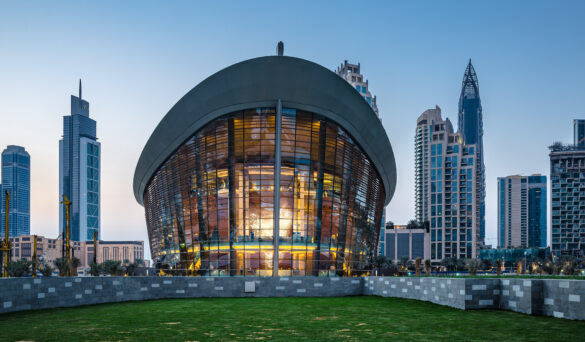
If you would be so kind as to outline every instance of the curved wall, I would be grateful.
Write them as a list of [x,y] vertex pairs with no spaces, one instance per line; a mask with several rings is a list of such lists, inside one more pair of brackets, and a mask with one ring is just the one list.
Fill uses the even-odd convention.
[[392,147],[380,120],[360,94],[347,82],[331,71],[315,63],[298,58],[283,56],[269,56],[256,58],[238,63],[219,71],[203,81],[190,91],[172,107],[153,132],[140,156],[135,172],[133,187],[136,200],[142,205],[144,192],[153,175],[172,153],[196,132],[213,120],[234,111],[262,107],[275,107],[279,98],[284,107],[294,108],[317,113],[341,125],[369,157],[382,179],[385,191],[385,204],[389,203],[394,193],[396,182],[396,169]]
[[[237,111],[211,121],[193,135],[174,152],[155,173],[146,187],[143,198],[153,259],[161,267],[185,274],[222,275],[352,275],[364,270],[367,260],[375,251],[386,193],[383,182],[372,162],[341,126],[321,115],[291,108],[282,108],[280,138],[277,140],[277,108],[267,107]],[[274,258],[275,243],[278,247],[278,259]]]

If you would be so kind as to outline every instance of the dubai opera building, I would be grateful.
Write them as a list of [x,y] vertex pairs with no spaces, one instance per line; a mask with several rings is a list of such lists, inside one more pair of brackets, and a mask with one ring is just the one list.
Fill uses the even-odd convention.
[[133,184],[135,199],[144,206],[152,256],[156,267],[178,274],[192,275],[261,276],[353,276],[363,274],[376,250],[384,207],[390,202],[396,186],[396,169],[392,148],[380,120],[365,100],[350,84],[333,72],[311,61],[284,56],[281,49],[277,55],[246,60],[219,71],[196,86],[174,105],[152,133],[138,161]]

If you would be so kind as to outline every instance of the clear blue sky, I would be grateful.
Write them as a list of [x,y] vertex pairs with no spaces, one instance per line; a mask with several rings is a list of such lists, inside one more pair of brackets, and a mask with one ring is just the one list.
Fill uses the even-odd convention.
[[387,219],[403,224],[414,216],[413,141],[417,116],[438,104],[455,125],[461,80],[468,59],[472,58],[479,79],[484,119],[484,137],[487,184],[487,242],[495,244],[497,212],[496,177],[514,174],[549,173],[548,145],[554,141],[572,141],[572,118],[584,118],[585,82],[585,1],[454,1],[388,2],[289,1],[153,2],[144,1],[56,2],[0,2],[0,148],[12,144],[22,145],[30,152],[32,161],[32,189],[31,232],[56,237],[58,229],[58,141],[62,133],[62,116],[69,113],[69,95],[77,93],[78,78],[83,78],[84,98],[90,101],[90,114],[98,123],[98,136],[102,144],[102,236],[106,239],[147,239],[143,209],[134,200],[132,190],[133,171],[141,150],[155,126],[177,100],[202,80],[219,70],[241,60],[274,53],[277,40],[285,41],[285,54],[308,59],[332,69],[345,60],[360,62],[372,92],[377,95],[380,112],[395,153],[398,175],[397,192],[388,208]]

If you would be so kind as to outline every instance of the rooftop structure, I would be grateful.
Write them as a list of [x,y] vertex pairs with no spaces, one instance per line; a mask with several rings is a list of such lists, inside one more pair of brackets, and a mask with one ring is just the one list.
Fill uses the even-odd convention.
[[374,96],[370,93],[368,80],[364,78],[360,71],[360,63],[356,64],[352,64],[345,60],[336,71],[337,74],[344,79],[354,87],[372,108],[375,113],[379,116],[378,108],[376,101],[376,96]]

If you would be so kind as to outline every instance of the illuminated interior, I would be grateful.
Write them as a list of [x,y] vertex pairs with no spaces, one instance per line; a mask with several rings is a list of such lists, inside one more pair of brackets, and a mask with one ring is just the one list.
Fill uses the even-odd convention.
[[[258,108],[231,113],[210,122],[179,147],[151,178],[144,195],[147,223],[153,258],[157,267],[169,272],[188,275],[228,275],[292,276],[297,275],[346,276],[359,275],[365,271],[366,261],[375,253],[385,196],[383,184],[372,163],[341,126],[317,114],[283,107],[280,141],[280,156],[276,155],[276,108]],[[279,192],[275,192],[275,162],[280,157]],[[278,271],[274,272],[274,251],[278,243]],[[278,229],[278,241],[274,238]],[[275,211],[275,202],[280,204]]]

